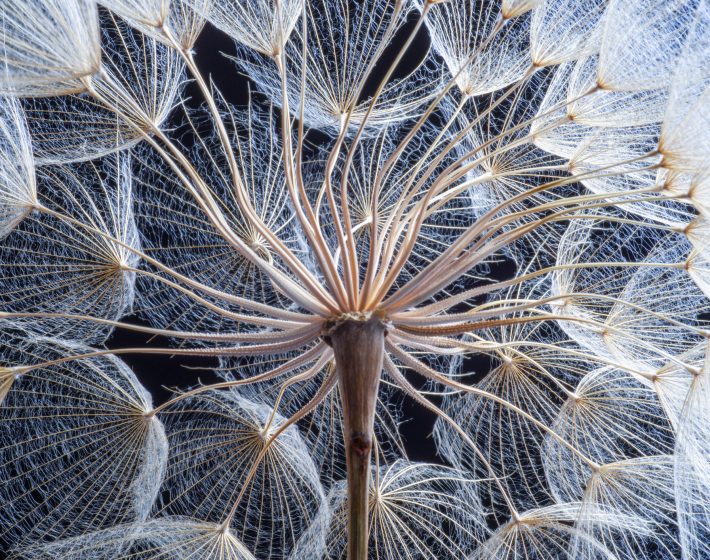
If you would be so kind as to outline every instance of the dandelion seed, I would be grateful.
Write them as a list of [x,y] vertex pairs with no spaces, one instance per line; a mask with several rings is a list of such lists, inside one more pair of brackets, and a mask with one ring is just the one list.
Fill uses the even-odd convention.
[[[113,356],[80,358],[92,350],[75,344],[48,339],[24,342],[19,332],[14,338],[5,337],[2,361],[14,367],[17,374],[2,404],[0,471],[4,482],[1,493],[4,505],[0,522],[3,539],[18,545],[78,536],[90,531],[126,522],[146,520],[157,494],[167,460],[167,442],[161,423],[156,419],[146,420],[145,414],[152,408],[150,398],[126,365]],[[78,357],[69,363],[62,360],[73,355]],[[33,366],[39,362],[48,364],[42,367]]]
[[[400,460],[373,473],[373,486],[370,492],[368,507],[371,526],[370,549],[381,557],[394,559],[429,558],[464,556],[482,540],[487,531],[483,524],[474,481],[453,470],[434,465],[420,464]],[[292,556],[306,560],[317,558],[339,559],[345,557],[347,540],[347,521],[346,484],[342,481],[335,484],[329,494],[327,506],[323,507],[312,527],[300,540]],[[326,552],[322,557],[324,547]]]
[[4,64],[0,76],[0,91],[5,95],[21,95],[25,96],[58,95],[83,89],[80,84],[82,78],[90,76],[99,70],[100,60],[98,15],[95,4],[87,0],[51,0],[47,2],[16,0],[11,0],[3,6],[1,23],[3,32],[1,45]]
[[42,334],[87,341],[104,341],[109,330],[75,320],[62,318],[62,314],[95,315],[109,319],[118,319],[131,309],[134,294],[135,268],[139,264],[134,251],[139,245],[138,234],[133,220],[130,163],[128,156],[113,156],[102,162],[92,162],[75,166],[43,167],[38,176],[38,201],[35,209],[10,234],[8,242],[1,248],[3,265],[0,270],[1,296],[6,312],[26,313],[47,312],[57,315],[42,322],[17,318],[29,330]]
[[[263,405],[256,405],[234,393],[216,392],[212,394],[205,393],[181,401],[161,414],[165,419],[170,449],[165,486],[170,498],[162,510],[175,514],[189,514],[218,525],[231,526],[234,533],[258,557],[281,558],[288,556],[295,539],[310,522],[324,497],[317,472],[303,441],[295,428],[291,428],[270,445],[272,436],[284,419],[278,416],[271,417],[271,411]],[[262,451],[267,451],[260,464],[255,461]]]
[[7,97],[0,106],[0,142],[2,146],[0,153],[3,180],[0,189],[0,240],[9,234],[32,210],[37,203],[36,183],[31,143],[25,119],[18,101]]

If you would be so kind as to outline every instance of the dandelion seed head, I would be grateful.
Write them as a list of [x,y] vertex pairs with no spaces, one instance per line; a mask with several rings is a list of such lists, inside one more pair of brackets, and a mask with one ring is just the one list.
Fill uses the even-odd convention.
[[[709,386],[710,206],[708,111],[710,96],[710,4],[705,0],[335,0],[7,0],[0,8],[0,525],[0,550],[14,559],[133,560],[320,560],[326,558],[397,560],[699,560],[710,556]],[[210,49],[220,37],[233,46],[221,66]]]

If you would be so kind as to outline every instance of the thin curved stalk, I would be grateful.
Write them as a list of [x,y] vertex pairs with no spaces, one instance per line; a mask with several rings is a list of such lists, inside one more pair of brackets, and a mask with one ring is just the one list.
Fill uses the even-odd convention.
[[77,354],[26,366],[18,366],[14,370],[19,376],[33,370],[78,360],[104,356],[132,354],[149,354],[175,356],[236,357],[271,356],[299,349],[315,341],[319,337],[320,327],[316,330],[311,330],[300,336],[284,342],[269,344],[260,344],[230,347],[198,348],[160,348],[140,347],[98,350]]
[[[338,274],[335,264],[318,225],[317,219],[308,201],[308,197],[302,180],[300,165],[296,173],[292,159],[291,136],[291,123],[288,100],[285,52],[273,57],[282,81],[282,98],[281,125],[284,154],[284,170],[288,191],[302,227],[315,253],[327,281],[341,306],[345,303],[347,297],[345,288]],[[301,132],[303,124],[301,120],[300,127]],[[303,206],[307,207],[304,214]],[[302,150],[300,144],[297,149]]]
[[[155,125],[151,131],[164,143],[186,171],[195,184],[190,181],[176,163],[155,140],[144,130],[133,123],[113,104],[98,93],[91,85],[90,80],[86,80],[88,90],[95,98],[122,118],[144,138],[151,145],[178,176],[183,184],[195,199],[222,237],[243,256],[265,273],[276,285],[295,302],[307,309],[327,317],[335,308],[327,295],[323,293],[315,280],[297,259],[289,257],[290,252],[280,255],[293,265],[292,271],[314,292],[309,293],[282,272],[261,258],[237,235],[231,229],[205,183],[188,160],[165,134]],[[217,122],[223,124],[219,117]],[[268,235],[268,239],[276,236]]]
[[486,285],[470,289],[428,305],[411,309],[400,311],[393,315],[398,317],[400,321],[406,320],[410,317],[423,319],[429,317],[436,321],[435,315],[459,304],[481,295],[513,286],[549,273],[561,270],[569,270],[602,267],[634,267],[685,268],[685,263],[636,263],[624,261],[609,261],[607,262],[573,263],[562,265],[552,265],[508,280],[492,282]]
[[330,353],[323,342],[318,344],[294,358],[284,364],[266,372],[248,378],[237,380],[211,384],[193,389],[180,394],[172,398],[150,411],[146,416],[154,416],[178,402],[185,399],[201,393],[223,388],[228,388],[268,381],[291,372],[296,368],[325,356],[330,357]]
[[401,373],[396,365],[389,355],[385,357],[385,368],[387,372],[392,378],[398,388],[399,388],[420,404],[447,422],[454,428],[464,441],[474,452],[484,465],[493,480],[500,491],[508,508],[512,515],[516,515],[517,511],[509,492],[504,486],[487,459],[478,446],[453,419],[438,407],[423,397],[406,379]]
[[[573,205],[572,207],[557,211],[547,216],[517,227],[494,238],[492,242],[484,247],[484,242],[493,237],[495,232],[516,219],[512,217],[502,217],[491,222],[487,225],[476,223],[468,231],[417,274],[415,278],[385,301],[379,308],[390,312],[415,305],[425,300],[451,282],[451,279],[458,276],[497,251],[545,224],[556,221],[575,219],[571,214],[578,211],[647,201],[655,202],[659,199],[650,197],[610,202],[606,199],[655,192],[657,188],[648,189],[572,197],[550,203],[541,204],[537,209],[546,210],[559,206]],[[432,270],[446,270],[446,275],[437,275],[437,282],[422,286],[429,279]],[[382,293],[397,279],[393,268],[386,284],[381,287]],[[479,233],[483,235],[471,247],[467,247]],[[483,230],[493,224],[497,227],[483,234]],[[578,219],[586,219],[582,214]],[[403,266],[405,262],[400,262],[399,267]],[[521,211],[523,216],[529,213]]]
[[598,471],[600,466],[568,442],[548,426],[525,411],[498,396],[483,390],[451,380],[435,371],[392,344],[387,344],[387,349],[405,365],[428,379],[467,393],[474,394],[488,399],[509,409],[532,423],[544,433],[548,434],[582,460],[592,471]]
[[[0,319],[26,318],[49,319],[65,319],[100,324],[134,332],[138,332],[155,336],[160,336],[191,340],[234,342],[252,343],[266,340],[277,341],[281,338],[290,339],[290,330],[302,328],[303,324],[293,323],[288,326],[292,328],[282,331],[273,331],[269,330],[259,333],[221,333],[190,331],[184,331],[154,328],[125,322],[84,315],[67,313],[35,312],[0,312]],[[281,324],[282,328],[287,325]]]
[[[183,57],[191,73],[196,80],[212,114],[223,148],[229,164],[237,197],[242,209],[248,214],[250,221],[257,229],[260,234],[264,236],[288,265],[309,288],[315,297],[319,298],[324,303],[328,302],[329,298],[316,282],[312,275],[261,219],[253,207],[244,187],[234,153],[225,127],[211,91],[195,63],[191,51],[176,47]],[[284,138],[284,147],[286,147],[287,138]],[[288,170],[285,176],[290,177]],[[284,162],[288,159],[284,156]]]
[[335,387],[337,383],[337,378],[334,372],[327,375],[318,391],[311,400],[298,411],[282,423],[279,427],[268,439],[256,458],[250,470],[245,477],[240,491],[230,511],[221,525],[226,528],[229,526],[237,511],[237,509],[257,471],[259,466],[273,444],[284,431],[309,414],[320,404]]

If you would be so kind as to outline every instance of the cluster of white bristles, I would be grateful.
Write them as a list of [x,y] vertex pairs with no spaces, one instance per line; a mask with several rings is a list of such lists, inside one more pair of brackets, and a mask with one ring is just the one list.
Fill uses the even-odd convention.
[[[0,5],[0,552],[18,560],[320,560],[366,560],[709,560],[710,552],[710,0],[1,0]],[[367,487],[368,550],[353,548],[347,422],[354,414],[341,356],[366,357],[373,347],[344,349],[331,339],[352,324],[378,326],[381,346],[373,433],[357,435],[374,443]],[[223,382],[179,388],[159,406],[119,355],[206,356]],[[250,82],[250,103],[235,107],[201,72],[193,51],[201,32],[225,33],[236,42],[233,73]],[[433,434],[442,464],[414,462],[400,434],[403,396],[438,416]],[[166,347],[107,348],[114,329],[162,337]],[[159,382],[175,386],[168,364]]]

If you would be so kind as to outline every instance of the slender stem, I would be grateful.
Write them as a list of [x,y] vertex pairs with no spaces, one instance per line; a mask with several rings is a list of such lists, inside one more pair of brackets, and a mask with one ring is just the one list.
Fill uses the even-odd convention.
[[[488,354],[495,354],[500,358],[504,358],[504,349],[529,359],[518,347],[538,348],[561,353],[565,355],[583,359],[593,364],[598,364],[612,367],[629,373],[643,379],[653,381],[655,374],[631,367],[627,364],[583,351],[579,351],[562,345],[544,343],[528,340],[514,340],[506,342],[496,342],[482,338],[474,333],[466,333],[477,341],[467,342],[460,339],[452,339],[437,337],[429,337],[425,339],[421,337],[393,329],[389,336],[393,342],[409,348],[420,349],[430,352],[429,348],[422,348],[420,340],[431,340],[431,342],[452,350],[451,354],[462,354],[468,352],[472,352]],[[693,375],[698,370],[686,368]]]
[[[465,165],[452,164],[440,173],[438,178],[415,207],[418,211],[412,216],[402,216],[409,204],[422,189],[444,159],[459,143],[460,139],[465,136],[464,131],[474,125],[470,123],[467,127],[458,134],[427,166],[428,170],[419,177],[417,173],[412,174],[405,191],[398,202],[396,211],[389,216],[384,226],[383,231],[391,230],[384,247],[378,248],[378,253],[382,259],[382,269],[378,274],[377,284],[382,284],[393,273],[395,277],[414,247],[414,243],[425,217],[422,212],[428,205],[432,198],[441,190],[438,186],[442,183],[443,178],[449,177],[451,170],[458,168],[460,173],[465,166],[476,167],[474,162]],[[486,114],[493,111],[496,106],[501,103],[519,87],[523,85],[536,70],[532,67],[525,75],[502,94],[500,98],[493,103],[475,119],[474,123],[480,122]],[[383,266],[387,263],[391,263],[400,238],[406,230],[407,237],[404,241],[406,247],[401,250],[391,267]],[[490,139],[475,148],[471,154],[478,152],[495,140]],[[444,189],[448,184],[452,181],[444,181]],[[490,156],[484,156],[479,160],[485,160]],[[505,149],[513,149],[509,144]],[[465,161],[459,157],[458,162]],[[376,300],[381,296],[374,296]],[[384,292],[380,288],[379,293]]]
[[235,189],[235,193],[243,211],[248,215],[250,221],[260,234],[264,236],[289,266],[299,277],[313,295],[326,305],[331,303],[323,290],[307,269],[286,246],[269,228],[263,221],[254,208],[249,198],[243,183],[227,131],[225,127],[211,91],[198,68],[190,51],[180,51],[191,73],[195,79],[213,116],[215,125],[226,157],[227,157]]
[[[324,274],[324,278],[328,283],[339,304],[342,306],[345,300],[345,288],[337,273],[337,269],[320,229],[317,218],[309,202],[302,178],[300,162],[302,155],[302,144],[298,145],[295,165],[291,143],[292,129],[288,98],[286,58],[285,52],[273,57],[281,78],[282,92],[281,128],[282,132],[284,173],[286,185],[297,217]],[[299,127],[299,133],[302,133],[303,115]]]
[[[376,189],[411,141],[451,89],[455,87],[459,76],[464,70],[489,43],[507,22],[507,18],[502,18],[496,24],[486,39],[474,50],[470,54],[465,62],[436,97],[392,154],[388,158],[384,165],[380,170],[375,181]],[[371,245],[378,248],[371,252],[366,274],[366,284],[363,297],[364,301],[369,302],[368,296],[380,262],[389,262],[389,248],[394,249],[394,244],[387,239],[387,248],[383,249],[382,245],[385,235],[378,239],[376,229],[371,239]],[[508,96],[507,91],[500,99],[493,103],[469,125],[472,129],[477,122],[490,112]],[[449,144],[449,148],[442,151],[441,158],[452,149],[466,134],[465,128]],[[397,221],[393,212],[386,221],[383,231],[396,230],[396,226],[391,223]],[[410,196],[403,197],[395,214],[399,215],[409,202]],[[523,82],[528,78],[527,73],[519,83]],[[438,165],[439,157],[433,165]],[[453,115],[448,121],[453,122]],[[512,88],[519,87],[515,83]],[[446,128],[451,123],[446,123]]]
[[527,412],[510,402],[492,393],[452,380],[430,368],[395,345],[388,344],[388,350],[408,367],[430,380],[441,383],[449,387],[485,398],[509,409],[529,421],[544,433],[548,434],[562,445],[568,449],[593,470],[599,470],[599,465],[592,460],[548,426]]
[[270,436],[258,455],[254,460],[251,468],[242,483],[242,488],[235,500],[230,511],[221,525],[224,527],[228,527],[237,511],[239,505],[254,479],[259,467],[271,448],[278,439],[280,435],[297,422],[312,412],[327,396],[335,386],[336,381],[336,376],[332,373],[328,373],[326,377],[323,381],[317,393],[300,409],[289,418],[279,425],[278,429]]
[[375,409],[384,356],[385,325],[377,318],[370,318],[363,321],[347,320],[335,325],[327,334],[327,339],[333,348],[342,404],[348,487],[348,560],[367,560],[369,534],[368,530],[370,462],[373,440]]
[[[231,228],[210,191],[193,166],[176,146],[157,126],[153,125],[152,131],[167,147],[175,159],[165,152],[153,137],[136,125],[113,104],[94,89],[89,79],[85,80],[87,91],[99,101],[123,119],[143,137],[157,152],[178,176],[181,182],[191,194],[223,238],[238,252],[260,269],[293,301],[305,308],[324,316],[328,315],[335,309],[326,293],[322,292],[312,275],[306,270],[303,277],[299,272],[304,266],[288,251],[279,253],[286,263],[292,259],[296,266],[288,265],[294,274],[298,275],[310,291],[306,290],[283,272],[258,256]],[[282,242],[270,231],[265,235],[277,252]],[[187,172],[189,179],[181,169],[176,160]],[[248,200],[244,208],[251,208]],[[216,116],[217,122],[222,123]],[[237,188],[236,193],[241,192]],[[191,183],[190,178],[195,184]]]
[[684,268],[686,263],[631,262],[623,261],[604,261],[600,262],[586,262],[547,266],[532,272],[507,280],[492,282],[488,284],[467,290],[428,305],[396,313],[397,318],[403,321],[405,317],[420,318],[430,318],[435,322],[442,317],[437,314],[473,298],[493,291],[497,291],[533,279],[542,275],[557,271],[590,268],[617,267],[648,267],[671,268]]
[[[631,203],[659,200],[654,197],[650,197],[627,200],[609,201],[610,198],[619,198],[633,194],[653,192],[656,188],[633,191],[572,197],[551,203],[542,204],[529,211],[523,211],[479,225],[484,219],[479,220],[455,242],[433,260],[402,288],[386,300],[380,309],[386,309],[388,313],[417,305],[436,293],[448,284],[497,251],[550,222],[578,219],[590,219],[585,215],[573,216],[576,211],[622,205]],[[550,210],[559,205],[564,208],[546,216],[524,224],[496,236],[495,234],[518,217],[543,210]],[[429,282],[432,271],[445,270],[445,274],[439,274],[435,283]],[[392,276],[382,288],[382,294],[394,282],[396,275],[393,269]],[[473,242],[478,235],[479,239]]]
[[[395,70],[410,47],[423,24],[430,7],[428,3],[423,9],[420,17],[396,56],[378,87],[373,97],[370,101],[368,108],[352,141],[347,153],[343,168],[341,194],[341,205],[345,228],[348,232],[352,231],[351,217],[348,199],[348,178],[356,149],[361,139],[367,123],[375,108],[377,101],[386,85],[390,80]],[[349,281],[353,287],[357,306],[360,310],[360,294],[357,251],[353,237],[351,234],[346,240],[348,244],[348,252],[352,261],[349,270],[352,277]],[[377,213],[373,211],[373,226],[376,230]],[[393,20],[398,16],[397,11],[402,7],[398,5]],[[375,207],[374,200],[374,196],[372,207]],[[363,81],[361,88],[365,85]]]
[[[505,299],[486,303],[466,312],[453,314],[433,315],[427,315],[419,317],[402,318],[398,315],[391,315],[390,319],[398,326],[410,325],[415,326],[423,326],[450,325],[467,321],[478,321],[496,316],[533,309],[541,314],[546,311],[533,308],[546,304],[569,301],[598,300],[629,308],[674,326],[682,328],[701,336],[705,336],[707,330],[690,325],[677,320],[668,315],[655,312],[648,308],[623,299],[603,294],[592,294],[585,292],[566,292],[539,299]],[[606,328],[607,321],[595,323],[601,328]],[[670,265],[671,268],[679,268],[675,265]]]
[[[61,220],[95,234],[124,248],[171,277],[199,291],[244,308],[271,316],[278,317],[287,321],[302,322],[305,317],[307,321],[308,315],[281,309],[214,289],[176,271],[151,257],[144,252],[105,232],[68,215],[38,204],[35,209],[40,212],[53,216]],[[184,288],[179,288],[178,284],[160,276],[141,269],[129,269],[137,274],[147,275],[163,283],[180,291],[194,300],[204,304],[205,300],[193,292]],[[242,315],[237,318],[235,313],[233,318],[248,322],[270,326],[279,326],[257,316]]]
[[330,352],[320,357],[316,363],[305,371],[299,374],[293,374],[285,381],[282,384],[268,419],[263,428],[263,432],[267,435],[271,427],[278,412],[279,407],[288,388],[295,384],[311,379],[319,373],[331,358]]
[[291,339],[294,330],[304,326],[295,323],[291,328],[282,331],[266,330],[242,333],[230,332],[221,333],[217,332],[185,331],[154,328],[136,324],[86,315],[56,312],[6,312],[0,311],[0,319],[22,318],[45,319],[66,319],[81,322],[94,323],[151,335],[193,340],[251,343],[266,341],[276,342],[282,339]]
[[[566,216],[581,209],[587,209],[646,201],[657,201],[655,197],[645,199],[623,200],[623,196],[646,195],[659,191],[657,187],[589,195],[586,194],[543,203],[531,208],[508,214],[495,218],[496,214],[513,203],[552,188],[581,180],[584,177],[580,175],[548,182],[506,200],[487,212],[480,218],[450,246],[442,252],[413,278],[410,282],[387,300],[386,304],[390,306],[411,291],[416,291],[418,284],[428,279],[432,270],[446,270],[446,275],[440,275],[441,281],[432,294],[450,282],[451,277],[457,277],[487,255],[523,236],[536,228],[562,216]],[[495,245],[481,255],[475,252],[507,225],[522,217],[535,215],[545,211],[552,210],[557,207],[569,207],[551,215],[517,227],[510,232],[498,236],[500,245]],[[420,212],[414,217],[415,223],[406,230],[410,251],[417,238],[425,216],[425,209],[430,200],[429,194],[436,192],[436,182],[418,205]],[[376,300],[380,300],[394,282],[399,272],[406,262],[408,252],[403,249],[382,282]],[[603,167],[596,171],[611,169],[615,166],[638,161],[651,156],[655,152],[650,152],[643,156]],[[463,259],[461,253],[471,255],[475,258]],[[630,171],[622,171],[611,175],[624,175]],[[646,168],[647,170],[656,169],[657,163]],[[472,247],[468,247],[476,237],[480,237]],[[587,204],[597,200],[597,204]],[[457,266],[451,266],[455,260]]]
[[128,348],[96,350],[79,354],[65,356],[52,360],[25,366],[19,366],[15,369],[18,374],[23,375],[30,371],[69,362],[80,360],[105,356],[131,354],[146,354],[176,356],[237,357],[271,356],[303,348],[312,342],[316,340],[318,330],[308,332],[289,341],[252,345],[244,345],[228,347],[198,348],[167,348],[133,347]]
[[223,388],[227,388],[273,380],[277,377],[290,373],[302,365],[310,362],[324,356],[330,359],[331,353],[322,342],[278,367],[263,373],[248,378],[222,382],[198,387],[194,389],[179,394],[150,411],[146,416],[153,416],[176,403],[180,401],[198,394]]

